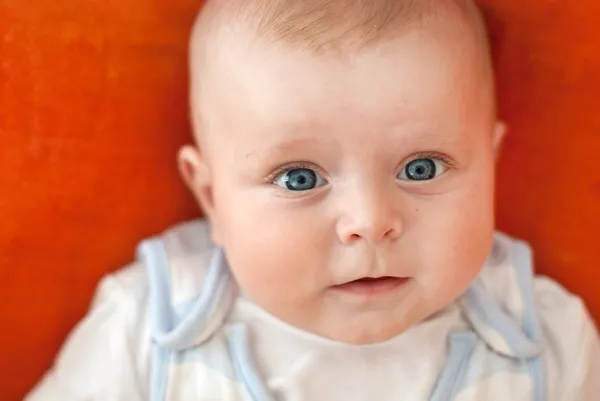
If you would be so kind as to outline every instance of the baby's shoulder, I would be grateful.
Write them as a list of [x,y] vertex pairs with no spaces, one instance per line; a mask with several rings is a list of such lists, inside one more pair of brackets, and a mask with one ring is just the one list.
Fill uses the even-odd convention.
[[146,399],[145,388],[135,384],[146,382],[149,376],[151,334],[149,328],[147,300],[149,291],[147,277],[143,266],[139,263],[134,263],[104,277],[98,285],[89,310],[86,315],[73,329],[56,359],[52,368],[25,399],[28,401],[70,399],[111,399],[116,392],[124,399],[139,401]]
[[[524,325],[538,323],[541,333],[550,332],[555,333],[564,331],[567,335],[581,332],[574,329],[579,325],[594,325],[582,299],[578,296],[570,292],[553,279],[536,273],[532,249],[528,243],[499,232],[495,236],[493,247],[485,266],[477,280],[476,284],[513,316],[518,321]],[[533,321],[527,323],[528,318]]]
[[237,288],[227,265],[223,250],[213,244],[210,238],[210,228],[206,220],[194,220],[176,226],[157,236],[142,241],[138,248],[138,259],[143,265],[147,275],[149,314],[152,325],[153,341],[158,346],[175,351],[189,348],[203,343],[220,329],[238,293]]
[[556,390],[562,392],[564,399],[569,399],[570,392],[576,392],[581,400],[600,399],[600,383],[597,379],[600,374],[600,338],[594,321],[581,298],[571,293],[555,281],[547,277],[537,276],[534,283],[535,304],[542,335],[542,343],[545,356],[545,365],[549,382],[564,383]]
[[537,273],[533,258],[534,251],[529,244],[523,241],[509,236],[498,231],[495,236],[493,247],[485,266],[478,278],[479,283],[485,291],[512,313],[519,320],[523,320],[527,312],[532,312],[542,325],[544,320],[553,319],[558,316],[566,326],[571,321],[592,321],[581,298],[569,291],[557,282],[549,277]]
[[[124,306],[130,305],[132,309],[141,308],[145,309],[148,305],[148,300],[156,289],[159,280],[168,286],[171,302],[176,305],[180,299],[185,300],[190,291],[196,296],[198,288],[190,288],[191,282],[196,287],[203,281],[213,248],[212,244],[209,239],[209,230],[207,222],[203,220],[193,220],[172,227],[160,234],[142,241],[139,245],[137,251],[137,259],[131,263],[103,277],[98,284],[92,303],[92,308],[102,304],[116,302]],[[149,269],[149,265],[158,265],[163,271],[156,272]],[[152,248],[153,252],[147,252],[148,248]]]
[[541,320],[547,316],[569,313],[575,313],[574,317],[581,317],[586,309],[581,298],[570,292],[554,280],[546,276],[537,273],[534,265],[533,250],[528,243],[497,231],[490,255],[476,283],[492,298],[510,312],[518,320],[524,320],[524,316],[529,312],[536,316]]
[[[535,273],[532,248],[527,243],[497,232],[492,251],[484,269],[465,297],[471,308],[493,312],[494,308],[485,309],[486,303],[492,303],[507,316],[518,333],[523,333],[522,347],[517,341],[509,341],[507,354],[512,354],[522,358],[529,358],[539,352],[543,360],[547,383],[552,394],[563,394],[556,399],[571,399],[569,394],[600,391],[598,387],[589,387],[589,375],[596,375],[600,373],[600,340],[593,320],[581,298],[573,294],[551,278]],[[473,312],[473,322],[484,329],[479,331],[484,333],[487,325],[497,319],[497,326],[506,331],[508,326],[503,324],[494,313],[484,313],[483,319]],[[510,336],[509,340],[513,340],[518,336]],[[503,350],[502,345],[497,348]],[[592,399],[584,397],[579,399]]]
[[176,226],[159,235],[143,241],[138,248],[138,258],[133,263],[105,276],[98,285],[89,311],[70,334],[53,367],[26,399],[31,400],[64,399],[114,399],[147,400],[156,346],[177,349],[193,344],[200,335],[210,333],[206,326],[195,324],[204,318],[203,313],[210,309],[211,303],[204,305],[201,295],[205,279],[215,280],[208,276],[212,247],[210,243],[207,222],[197,220]]

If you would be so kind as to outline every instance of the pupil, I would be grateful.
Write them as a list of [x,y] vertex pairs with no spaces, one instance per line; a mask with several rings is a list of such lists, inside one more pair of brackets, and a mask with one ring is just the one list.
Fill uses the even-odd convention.
[[409,179],[419,181],[430,180],[435,177],[436,169],[435,163],[430,159],[419,159],[409,163],[406,169],[406,173]]
[[312,189],[316,186],[317,178],[316,173],[309,169],[302,168],[292,170],[287,173],[286,181],[286,185],[289,190],[298,191],[304,191]]

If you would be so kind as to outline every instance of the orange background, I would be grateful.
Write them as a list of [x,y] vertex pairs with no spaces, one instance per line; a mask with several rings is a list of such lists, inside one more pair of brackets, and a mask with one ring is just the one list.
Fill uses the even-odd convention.
[[[57,350],[72,326],[84,315],[98,278],[130,261],[137,241],[176,222],[199,214],[178,178],[174,161],[177,147],[190,140],[186,103],[186,39],[200,0],[62,0],[0,0],[0,281],[2,333],[0,337],[0,400],[19,400],[49,366]],[[535,248],[537,268],[583,296],[596,318],[600,320],[600,292],[597,253],[600,248],[600,121],[600,4],[597,0],[559,1],[485,0],[495,48],[501,114],[511,127],[499,169],[498,228],[530,241]]]

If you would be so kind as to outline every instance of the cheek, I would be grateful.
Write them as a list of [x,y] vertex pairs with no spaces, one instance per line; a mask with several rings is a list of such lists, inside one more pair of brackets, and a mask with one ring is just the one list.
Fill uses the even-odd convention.
[[233,273],[242,289],[252,298],[263,304],[272,300],[285,303],[290,302],[298,302],[301,298],[311,296],[325,281],[329,239],[324,235],[328,231],[323,229],[324,221],[320,219],[318,209],[308,213],[301,208],[295,210],[281,206],[286,200],[278,199],[274,200],[260,193],[247,195],[232,193],[228,198],[244,199],[243,202],[222,202],[221,205],[227,205],[227,209],[221,207],[218,211],[218,223],[221,234],[221,244],[224,248]]
[[445,293],[451,296],[455,296],[464,291],[478,273],[488,257],[492,245],[494,229],[493,188],[491,181],[481,180],[477,185],[473,185],[447,198],[430,211],[426,224],[422,226],[421,236],[428,239],[431,249],[426,246],[421,247],[421,253],[426,260],[423,264],[423,270],[419,273],[422,284],[432,296]]

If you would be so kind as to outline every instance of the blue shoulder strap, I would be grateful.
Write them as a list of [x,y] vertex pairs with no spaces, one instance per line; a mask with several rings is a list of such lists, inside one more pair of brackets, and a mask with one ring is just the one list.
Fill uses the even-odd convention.
[[196,346],[204,341],[219,328],[231,306],[236,290],[235,284],[227,267],[225,258],[222,250],[217,248],[213,254],[206,273],[201,290],[188,313],[181,319],[176,319],[171,302],[171,290],[169,260],[162,238],[152,238],[141,243],[138,248],[138,258],[146,267],[149,285],[149,314],[153,353],[150,397],[151,401],[159,401],[164,399],[166,392],[167,369],[171,353]]

